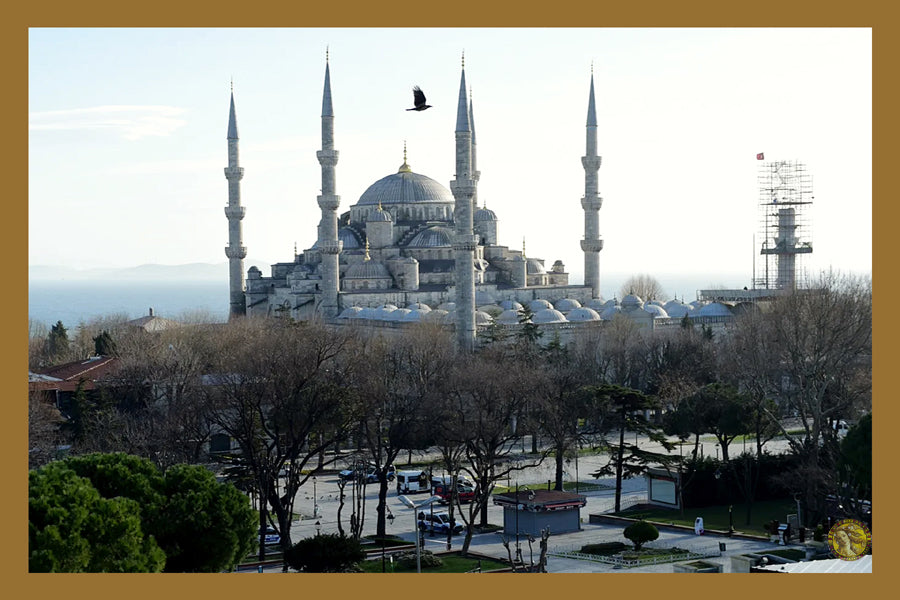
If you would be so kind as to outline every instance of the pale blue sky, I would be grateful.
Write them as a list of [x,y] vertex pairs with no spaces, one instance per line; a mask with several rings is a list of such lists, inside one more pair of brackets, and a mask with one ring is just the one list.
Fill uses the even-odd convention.
[[[448,186],[454,171],[454,129],[462,49],[474,103],[481,199],[500,216],[500,242],[518,249],[526,239],[528,256],[563,260],[575,281],[582,280],[583,168],[585,121],[592,61],[597,99],[602,233],[601,273],[709,274],[710,284],[749,285],[753,236],[758,230],[757,151],[772,160],[803,160],[813,175],[812,238],[815,250],[806,265],[812,273],[831,266],[844,271],[871,272],[871,30],[863,29],[472,29],[31,29],[29,47],[29,263],[80,268],[225,261],[227,184],[224,175],[230,80],[233,76],[243,168],[244,244],[255,263],[290,260],[295,241],[301,250],[314,243],[318,219],[320,118],[326,44],[330,51],[341,213],[349,209],[369,185],[399,168],[405,139],[411,168]],[[409,112],[412,85],[421,85],[434,108],[421,113]],[[61,242],[58,230],[41,224],[65,222],[70,240]]]

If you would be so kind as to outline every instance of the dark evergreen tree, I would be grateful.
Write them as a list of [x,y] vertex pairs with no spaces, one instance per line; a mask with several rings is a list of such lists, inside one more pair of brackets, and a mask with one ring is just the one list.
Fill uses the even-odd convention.
[[116,356],[117,352],[116,345],[112,337],[108,331],[104,330],[96,337],[92,338],[95,346],[95,354],[99,356]]
[[325,573],[346,572],[365,558],[365,554],[362,550],[358,539],[351,537],[346,537],[335,534],[322,534],[300,540],[285,552],[284,557],[286,562],[297,571],[313,573]]
[[52,326],[48,336],[48,354],[52,362],[63,359],[69,351],[69,341],[66,329],[60,319],[56,324]]

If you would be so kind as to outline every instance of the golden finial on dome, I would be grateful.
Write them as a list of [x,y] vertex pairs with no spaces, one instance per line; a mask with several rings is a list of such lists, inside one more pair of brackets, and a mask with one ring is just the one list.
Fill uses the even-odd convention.
[[407,151],[406,140],[404,140],[403,163],[400,168],[398,172],[403,173],[407,172],[411,172],[411,169],[407,163]]
[[365,254],[364,261],[369,261],[371,260],[369,252],[369,243],[368,239],[366,239],[365,246]]

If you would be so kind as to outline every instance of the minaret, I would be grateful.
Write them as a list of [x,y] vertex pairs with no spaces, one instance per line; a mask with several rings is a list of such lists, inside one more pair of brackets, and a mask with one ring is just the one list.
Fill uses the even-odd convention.
[[229,260],[229,277],[230,303],[229,318],[246,315],[246,304],[244,292],[243,260],[246,256],[246,249],[242,244],[242,226],[241,222],[245,214],[245,208],[240,205],[240,182],[243,176],[244,169],[239,166],[239,141],[237,127],[232,82],[229,120],[227,134],[228,156],[228,166],[224,170],[228,185],[229,198],[225,213],[228,220],[229,238],[229,244],[225,249],[225,253]]
[[336,194],[335,169],[340,153],[334,149],[333,111],[330,82],[330,72],[327,48],[326,51],[326,66],[322,108],[322,149],[316,153],[321,166],[322,194],[317,197],[318,204],[321,210],[321,218],[318,228],[318,248],[321,254],[320,270],[323,282],[321,288],[322,292],[318,308],[320,313],[328,319],[338,314],[339,269],[339,255],[342,249],[342,242],[338,239],[337,212],[341,198]]
[[477,168],[476,134],[475,127],[474,116],[471,87],[469,89],[469,119],[471,134],[471,174],[476,186],[472,201],[473,211],[478,202],[477,188],[480,177],[480,172]]
[[602,205],[602,199],[598,193],[598,171],[601,164],[601,157],[597,155],[597,125],[592,64],[589,103],[587,116],[586,149],[586,155],[582,157],[582,162],[585,172],[585,193],[581,203],[585,213],[585,223],[584,238],[581,242],[581,247],[584,253],[584,285],[591,288],[591,298],[599,298],[599,253],[603,248],[603,241],[599,234],[599,211]]
[[450,188],[455,200],[454,216],[455,232],[453,247],[455,259],[456,307],[456,330],[459,349],[469,351],[474,349],[476,331],[475,322],[474,263],[474,254],[477,244],[477,239],[473,231],[473,198],[476,192],[476,183],[473,176],[472,135],[469,109],[466,96],[466,88],[463,56],[455,135],[456,145],[456,164],[455,179],[450,182]]

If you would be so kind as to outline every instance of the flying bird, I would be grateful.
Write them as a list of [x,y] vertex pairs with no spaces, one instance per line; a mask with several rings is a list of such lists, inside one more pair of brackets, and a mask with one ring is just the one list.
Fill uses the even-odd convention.
[[405,109],[408,111],[421,111],[431,107],[431,105],[426,104],[426,99],[424,94],[421,89],[417,86],[413,87],[414,101],[414,108]]

